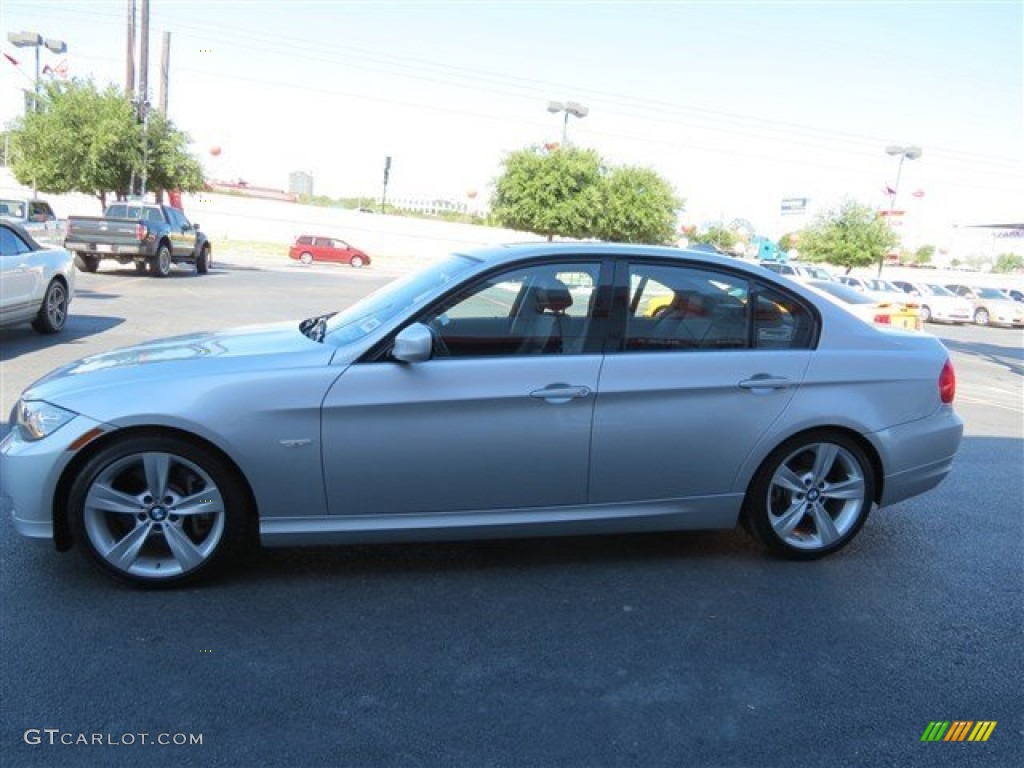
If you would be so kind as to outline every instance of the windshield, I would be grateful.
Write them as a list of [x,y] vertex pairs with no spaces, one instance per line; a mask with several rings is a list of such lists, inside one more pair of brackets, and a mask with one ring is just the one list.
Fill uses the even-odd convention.
[[1000,291],[992,288],[976,288],[975,290],[978,296],[981,298],[992,300],[1006,300],[1007,296]]
[[929,284],[924,284],[919,286],[920,291],[926,295],[952,297],[956,295],[944,287],[939,285]]
[[314,318],[304,321],[300,328],[306,335],[319,341],[327,339],[333,344],[340,346],[357,341],[397,316],[407,314],[434,296],[457,277],[479,262],[475,259],[456,253],[442,261],[432,264],[392,282],[343,311],[332,315]]
[[888,281],[880,279],[873,279],[871,282],[872,290],[883,292],[888,292],[901,293],[900,289]]
[[0,201],[0,216],[7,216],[21,219],[25,218],[25,212],[24,205],[21,201],[4,199]]

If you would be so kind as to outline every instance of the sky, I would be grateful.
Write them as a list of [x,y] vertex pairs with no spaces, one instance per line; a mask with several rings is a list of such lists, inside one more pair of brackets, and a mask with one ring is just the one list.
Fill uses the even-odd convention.
[[[883,190],[896,182],[898,161],[884,151],[888,145],[919,146],[923,155],[903,165],[895,208],[905,210],[904,237],[933,242],[952,225],[1024,219],[1024,0],[1004,2],[386,2],[297,2],[151,0],[150,94],[157,102],[161,36],[170,31],[169,112],[212,177],[285,189],[290,170],[312,172],[317,194],[379,196],[385,155],[393,157],[388,197],[443,197],[467,202],[486,200],[508,151],[561,140],[563,116],[546,111],[549,101],[574,101],[589,107],[586,118],[569,117],[568,141],[597,150],[609,164],[651,167],[669,180],[685,203],[685,222],[747,219],[760,233],[775,236],[806,223],[806,217],[781,215],[782,198],[809,198],[811,214],[848,198],[883,209],[891,203]],[[67,42],[68,54],[41,53],[44,66],[66,63],[71,76],[124,85],[127,0],[0,0],[4,51],[19,60],[19,67],[0,60],[0,124],[18,117],[35,68],[32,52],[9,45],[6,33],[28,29]]]

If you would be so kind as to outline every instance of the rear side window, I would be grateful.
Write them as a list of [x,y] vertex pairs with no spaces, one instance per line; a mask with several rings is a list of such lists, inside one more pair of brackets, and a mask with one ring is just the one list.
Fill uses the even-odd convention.
[[33,250],[15,233],[6,227],[0,227],[0,255],[9,256],[25,253]]
[[755,309],[753,318],[754,346],[760,349],[809,349],[813,344],[815,333],[814,317],[806,306],[788,294],[771,288],[756,288],[753,294],[753,305]]
[[296,244],[301,245],[311,245],[313,240],[312,236],[301,236],[296,239]]
[[788,293],[740,275],[694,266],[632,264],[630,268],[630,285],[623,350],[627,352],[757,349],[803,349],[812,347],[815,337],[815,319],[809,307]]

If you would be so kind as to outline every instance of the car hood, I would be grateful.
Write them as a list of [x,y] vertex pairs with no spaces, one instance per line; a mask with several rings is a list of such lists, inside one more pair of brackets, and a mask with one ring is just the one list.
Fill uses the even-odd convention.
[[122,396],[146,398],[148,386],[182,386],[182,380],[268,369],[292,365],[328,365],[335,350],[334,346],[314,342],[298,330],[298,323],[251,326],[216,332],[206,332],[160,339],[83,358],[56,369],[30,386],[23,395],[23,399],[40,399],[64,406],[86,393],[95,393],[96,389],[125,388]]

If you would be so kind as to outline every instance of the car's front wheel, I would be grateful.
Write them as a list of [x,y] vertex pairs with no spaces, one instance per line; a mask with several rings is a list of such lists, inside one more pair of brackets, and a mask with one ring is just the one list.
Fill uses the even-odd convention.
[[772,551],[794,559],[811,560],[830,554],[847,545],[856,535],[868,517],[875,494],[874,470],[864,451],[853,439],[839,432],[819,431],[797,436],[779,446],[762,464],[748,490],[743,509],[744,522],[753,535]]
[[932,321],[932,314],[929,306],[925,305],[921,305],[919,313],[920,319],[922,323],[928,323]]
[[118,440],[101,450],[85,464],[71,487],[68,508],[76,540],[85,548],[92,561],[107,575],[136,586],[157,588],[177,586],[207,577],[229,559],[244,538],[248,494],[234,470],[223,459],[205,447],[175,436],[137,435]]
[[212,262],[211,257],[211,250],[209,244],[204,244],[196,260],[195,268],[197,274],[204,275],[208,273]]
[[48,286],[38,314],[32,324],[34,329],[39,333],[50,334],[56,333],[63,329],[67,319],[69,300],[68,289],[60,279],[54,279]]
[[350,261],[350,265],[356,268],[360,268],[365,265],[365,261],[363,257],[357,255],[352,257]]
[[987,326],[990,322],[990,316],[988,310],[984,308],[978,308],[974,314],[974,323],[981,326]]

